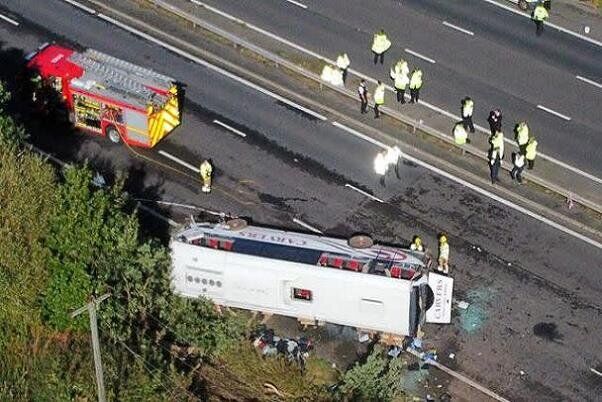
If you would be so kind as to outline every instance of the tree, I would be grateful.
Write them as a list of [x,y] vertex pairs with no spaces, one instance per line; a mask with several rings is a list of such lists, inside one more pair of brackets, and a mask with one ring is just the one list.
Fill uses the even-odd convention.
[[341,387],[342,393],[355,401],[389,401],[401,394],[400,381],[404,362],[400,359],[389,359],[383,356],[383,348],[377,345],[370,354],[364,364],[356,363],[354,367],[346,372],[343,378],[343,383]]

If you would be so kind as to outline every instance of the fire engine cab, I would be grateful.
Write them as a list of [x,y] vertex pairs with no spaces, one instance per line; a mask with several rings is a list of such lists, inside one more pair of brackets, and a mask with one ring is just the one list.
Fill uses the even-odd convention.
[[[113,143],[125,142],[130,145],[151,148],[180,124],[180,113],[178,97],[178,87],[174,79],[151,70],[91,49],[80,52],[61,46],[44,44],[35,52],[27,56],[27,66],[34,72],[37,83],[41,86],[53,87],[58,93],[69,114],[70,121],[77,127],[93,133],[107,136]],[[34,87],[34,102],[36,100]]]

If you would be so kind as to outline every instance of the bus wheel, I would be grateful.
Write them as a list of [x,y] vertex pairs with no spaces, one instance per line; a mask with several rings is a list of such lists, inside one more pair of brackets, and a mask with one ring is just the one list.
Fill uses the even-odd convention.
[[113,125],[109,126],[105,129],[105,133],[110,140],[112,142],[116,144],[120,143],[121,141],[121,136],[119,132]]

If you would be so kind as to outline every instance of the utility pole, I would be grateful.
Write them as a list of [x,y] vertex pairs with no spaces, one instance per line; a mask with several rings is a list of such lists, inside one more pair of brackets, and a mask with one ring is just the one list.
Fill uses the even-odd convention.
[[103,370],[101,360],[100,346],[98,333],[96,311],[99,304],[111,295],[108,293],[96,298],[93,296],[90,297],[90,302],[84,306],[72,312],[70,317],[74,318],[80,314],[87,310],[89,314],[90,325],[95,368],[97,388],[98,400],[100,402],[106,402],[106,398],[103,377]]

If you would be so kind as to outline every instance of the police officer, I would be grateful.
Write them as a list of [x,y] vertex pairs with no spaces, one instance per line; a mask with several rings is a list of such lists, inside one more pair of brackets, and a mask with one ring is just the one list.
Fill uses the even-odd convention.
[[534,161],[536,156],[536,150],[538,143],[535,137],[530,137],[528,142],[525,148],[525,157],[527,161],[528,167],[529,170],[533,169],[534,165]]
[[410,103],[414,103],[419,101],[419,92],[421,88],[423,83],[422,78],[422,71],[418,68],[414,69],[410,78],[410,84],[409,82],[410,92],[411,98]]
[[539,36],[542,34],[544,27],[544,20],[547,20],[549,16],[548,11],[544,5],[540,1],[535,8],[532,14],[532,19],[536,25],[536,35]]
[[525,158],[524,154],[520,153],[513,153],[513,168],[510,174],[511,174],[512,179],[516,179],[519,184],[522,184],[522,177],[521,175],[524,168],[525,162]]
[[385,187],[385,176],[387,172],[388,164],[386,159],[386,155],[385,151],[382,151],[377,154],[375,159],[374,162],[374,170],[376,174],[380,176],[380,180],[379,181],[381,185],[381,186]]
[[424,247],[421,239],[418,235],[414,236],[414,237],[410,246],[410,249],[413,251],[424,252]]
[[442,233],[439,238],[438,259],[438,265],[437,270],[445,274],[449,274],[449,245],[446,236]]
[[347,53],[343,53],[338,55],[336,62],[337,67],[342,71],[342,77],[343,83],[346,83],[346,81],[348,70],[349,64],[350,66],[350,61],[348,56]]
[[210,160],[204,160],[200,166],[200,173],[201,179],[203,183],[201,191],[208,194],[211,190],[212,176],[213,168]]
[[505,149],[504,136],[502,131],[496,131],[496,132],[490,139],[491,149],[496,151],[497,149],[500,160],[504,160],[504,151]]
[[471,98],[467,96],[462,101],[462,116],[464,129],[466,130],[470,129],[471,134],[475,132],[474,125],[472,119],[474,106],[474,102]]
[[502,113],[500,109],[496,109],[491,111],[489,115],[488,120],[490,127],[491,135],[493,136],[494,135],[496,131],[501,131],[502,123]]
[[521,154],[525,155],[525,149],[529,139],[529,128],[526,122],[522,120],[516,127],[516,140]]
[[361,104],[361,108],[360,110],[362,114],[367,113],[368,97],[368,92],[366,82],[363,78],[358,87],[358,94]]
[[396,89],[397,99],[401,104],[405,104],[405,93],[406,87],[409,82],[409,76],[408,78],[409,69],[406,61],[401,58],[391,70],[390,73],[391,78],[394,80],[394,85]]
[[490,176],[492,185],[499,181],[499,169],[501,165],[501,161],[499,152],[497,148],[492,148],[489,153],[489,158]]
[[372,51],[374,55],[374,64],[378,64],[377,63],[380,58],[380,63],[383,64],[384,62],[384,53],[390,48],[391,44],[384,30],[380,30],[379,32],[374,35],[372,47]]
[[453,134],[455,143],[460,146],[466,144],[468,140],[468,134],[463,124],[464,123],[459,122],[457,123],[456,123],[453,129]]
[[379,111],[380,106],[384,104],[385,100],[385,86],[381,81],[377,81],[377,86],[374,92],[374,96],[375,106],[374,105],[375,118],[379,118],[380,116],[380,109]]

